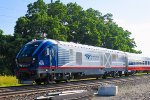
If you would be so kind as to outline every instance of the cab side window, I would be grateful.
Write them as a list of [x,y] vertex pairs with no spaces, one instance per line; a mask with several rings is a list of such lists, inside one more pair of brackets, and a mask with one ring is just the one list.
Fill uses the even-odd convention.
[[47,48],[45,48],[41,54],[41,61],[43,61],[44,65],[49,65],[49,55],[47,53]]

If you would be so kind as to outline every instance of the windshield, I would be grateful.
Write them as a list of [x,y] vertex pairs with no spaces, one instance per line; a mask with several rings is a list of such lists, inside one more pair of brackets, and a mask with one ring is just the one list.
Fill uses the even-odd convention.
[[32,42],[24,46],[22,50],[19,55],[19,57],[28,57],[32,56],[32,55],[39,45],[40,45],[41,41],[34,41],[36,42]]

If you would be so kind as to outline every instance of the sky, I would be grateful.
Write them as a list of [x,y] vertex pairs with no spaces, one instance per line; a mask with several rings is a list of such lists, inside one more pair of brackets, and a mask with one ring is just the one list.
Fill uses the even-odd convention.
[[[116,22],[119,26],[124,28],[124,30],[127,30],[131,32],[132,33],[131,38],[134,38],[137,46],[135,49],[137,50],[141,50],[143,54],[150,57],[150,40],[149,36],[150,30],[149,32],[150,26],[150,0],[59,0],[65,4],[66,4],[70,2],[76,3],[75,2],[79,5],[84,9],[92,8],[99,11],[100,12],[104,15],[108,13],[114,14],[113,15],[114,22]],[[36,1],[37,0],[1,0],[0,3],[0,30],[1,28],[4,32],[4,34],[11,34],[11,36],[14,32],[14,27],[18,18],[25,15],[27,11],[27,5]],[[52,1],[50,0],[43,0],[47,3],[49,3]],[[52,0],[55,1],[57,0]]]

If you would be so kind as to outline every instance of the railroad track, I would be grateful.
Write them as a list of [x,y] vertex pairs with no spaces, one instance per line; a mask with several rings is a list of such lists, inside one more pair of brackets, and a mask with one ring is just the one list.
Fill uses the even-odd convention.
[[17,97],[21,97],[33,95],[38,94],[44,94],[52,92],[56,92],[60,91],[69,90],[86,89],[91,89],[91,88],[95,89],[99,86],[106,84],[116,84],[125,83],[130,81],[134,82],[134,80],[139,80],[143,78],[148,79],[149,79],[150,75],[145,75],[141,76],[135,76],[129,77],[113,78],[106,79],[94,80],[88,80],[78,81],[67,83],[54,84],[44,85],[35,85],[25,86],[13,87],[0,88],[0,100],[8,99]]

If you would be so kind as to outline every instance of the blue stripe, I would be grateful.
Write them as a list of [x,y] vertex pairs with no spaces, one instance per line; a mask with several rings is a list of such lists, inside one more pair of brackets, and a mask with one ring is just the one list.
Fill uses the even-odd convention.
[[34,52],[33,56],[36,55],[34,56],[38,56],[44,48],[45,48],[50,45],[55,44],[49,41],[45,41],[47,42],[43,42],[39,48],[36,48],[38,49]]
[[32,55],[32,56],[35,55],[35,54],[39,49],[46,41],[43,40],[43,41],[34,52]]

